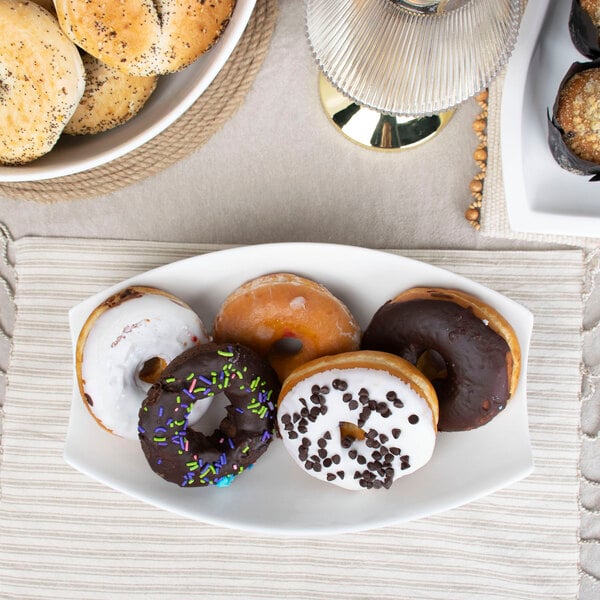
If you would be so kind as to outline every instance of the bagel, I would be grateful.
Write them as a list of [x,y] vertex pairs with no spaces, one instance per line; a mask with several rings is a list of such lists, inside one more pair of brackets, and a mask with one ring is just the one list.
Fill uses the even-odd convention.
[[49,152],[57,142],[65,126],[75,111],[85,89],[85,71],[77,48],[62,31],[55,17],[36,3],[16,0],[0,0],[0,163],[14,165],[28,163]]
[[71,135],[86,135],[95,134],[109,130],[128,121],[138,113],[156,88],[158,76],[136,76],[125,73],[85,53],[82,58],[86,74],[86,84],[83,96],[74,114],[64,129],[64,133]]
[[55,7],[60,24],[70,39],[93,56],[110,65],[133,75],[145,76],[175,72],[191,64],[216,41],[229,21],[236,0],[190,0],[163,0],[159,2],[148,0],[55,0]]

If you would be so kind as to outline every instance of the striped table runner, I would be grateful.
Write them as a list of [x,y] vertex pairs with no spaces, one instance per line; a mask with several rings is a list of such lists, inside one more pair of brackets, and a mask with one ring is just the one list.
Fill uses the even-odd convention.
[[536,468],[531,477],[469,505],[407,524],[356,534],[317,538],[277,538],[218,528],[191,521],[139,502],[87,478],[64,463],[62,457],[72,386],[71,346],[66,315],[70,307],[106,287],[145,270],[215,248],[202,245],[28,238],[16,242],[17,316],[5,406],[0,507],[0,598],[74,599],[203,597],[213,599],[422,599],[527,599],[576,598],[579,578],[578,500],[579,416],[583,255],[577,250],[541,252],[402,251],[404,255],[444,267],[489,286],[530,308],[536,318],[530,356],[528,390],[531,430]]

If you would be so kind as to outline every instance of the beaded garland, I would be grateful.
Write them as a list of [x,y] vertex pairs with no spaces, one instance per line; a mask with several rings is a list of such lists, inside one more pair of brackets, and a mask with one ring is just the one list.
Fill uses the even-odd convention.
[[[249,468],[265,452],[273,437],[276,399],[279,389],[277,377],[268,364],[249,349],[239,345],[204,344],[190,349],[175,359],[164,371],[159,382],[152,387],[142,405],[139,415],[139,438],[146,457],[152,469],[163,478],[184,487],[215,485],[219,487],[228,486],[236,476]],[[193,429],[188,422],[194,403],[211,399],[222,392],[232,403],[226,407],[227,415],[216,430],[209,436]]]

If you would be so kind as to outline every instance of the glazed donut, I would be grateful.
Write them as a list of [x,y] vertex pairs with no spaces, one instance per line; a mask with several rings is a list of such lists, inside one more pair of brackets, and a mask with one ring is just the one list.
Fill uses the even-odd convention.
[[14,165],[30,162],[49,152],[57,142],[65,125],[76,109],[85,87],[85,74],[82,62],[76,47],[61,30],[55,17],[36,3],[13,0],[0,0],[0,21],[2,28],[0,39],[0,163]]
[[437,397],[431,383],[411,364],[396,356],[380,352],[358,351],[326,357],[309,362],[294,371],[283,384],[278,405],[278,426],[285,448],[298,466],[314,477],[350,490],[389,488],[395,480],[420,468],[430,460],[435,446],[438,415]]
[[[259,277],[244,284],[226,298],[215,319],[213,335],[218,342],[238,342],[251,348],[268,359],[282,381],[297,367],[308,361],[321,356],[356,350],[360,341],[360,328],[348,308],[325,287],[311,280],[289,273],[277,273]],[[292,353],[281,342],[295,340],[302,345],[298,352]]]
[[[248,468],[267,450],[274,433],[275,402],[280,387],[276,375],[269,364],[249,349],[239,345],[210,343],[189,349],[167,366],[158,383],[151,388],[139,411],[139,436],[144,453],[152,470],[168,481],[183,487],[194,487],[212,485],[227,487],[234,478]],[[222,391],[230,402],[226,409],[228,414],[210,436],[193,429],[189,422],[198,403],[208,403]]]
[[189,347],[209,340],[202,322],[192,309],[179,299],[169,293],[153,288],[133,285],[109,297],[90,314],[79,335],[76,347],[76,374],[80,393],[86,407],[101,426],[111,432],[128,439],[137,440],[138,411],[150,385],[156,382],[163,368],[174,358]]
[[55,0],[55,8],[62,28],[70,39],[93,56],[110,65],[133,75],[155,75],[175,72],[191,64],[215,42],[228,23],[236,0],[194,0],[190,2],[179,0],[164,0],[160,2],[149,0]]
[[108,65],[84,52],[82,59],[86,74],[86,82],[84,94],[75,112],[64,129],[64,133],[71,135],[88,135],[95,134],[109,130],[128,121],[138,113],[156,88],[158,76],[136,76],[127,74],[114,67]]
[[439,430],[444,431],[460,431],[476,428],[487,423],[505,408],[518,383],[521,360],[520,346],[512,327],[495,309],[469,294],[458,290],[431,288],[413,288],[401,294],[381,307],[373,317],[363,336],[361,348],[395,353],[416,365],[431,378],[437,393],[440,405]]

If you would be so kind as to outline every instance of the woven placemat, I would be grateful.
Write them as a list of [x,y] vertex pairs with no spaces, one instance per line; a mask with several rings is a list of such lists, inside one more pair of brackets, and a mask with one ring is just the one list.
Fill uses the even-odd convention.
[[80,173],[45,181],[6,183],[0,184],[0,195],[10,198],[48,202],[77,199],[108,194],[161,171],[192,153],[208,141],[233,115],[242,104],[266,55],[276,21],[278,5],[277,0],[257,0],[255,9],[244,33],[229,59],[213,82],[191,108],[166,130],[139,148],[123,157],[96,168]]

